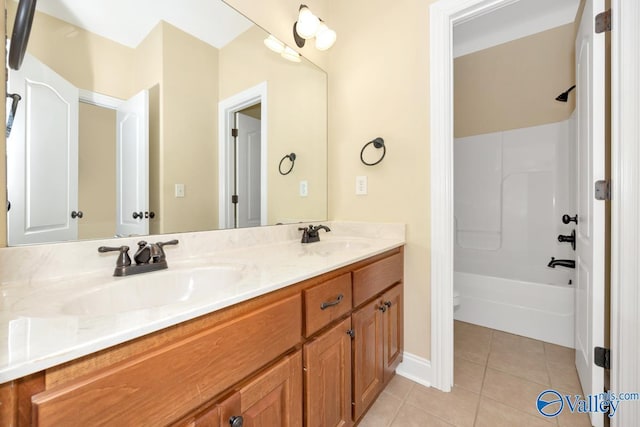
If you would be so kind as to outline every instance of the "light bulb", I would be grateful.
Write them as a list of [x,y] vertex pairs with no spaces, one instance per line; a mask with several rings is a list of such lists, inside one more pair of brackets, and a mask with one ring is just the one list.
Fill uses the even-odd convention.
[[310,10],[310,9],[305,6],[300,9],[298,19],[296,25],[296,31],[301,38],[308,39],[313,37],[317,32],[320,25],[320,20]]
[[281,54],[282,57],[290,61],[295,62],[301,62],[301,59],[299,53],[287,46],[286,46]]
[[337,36],[336,32],[332,30],[323,22],[321,22],[318,31],[317,30],[315,45],[318,50],[326,50],[330,48],[335,43]]
[[264,38],[264,43],[268,48],[277,53],[282,53],[285,49],[285,45],[275,37],[273,35],[269,35],[269,37],[265,39]]

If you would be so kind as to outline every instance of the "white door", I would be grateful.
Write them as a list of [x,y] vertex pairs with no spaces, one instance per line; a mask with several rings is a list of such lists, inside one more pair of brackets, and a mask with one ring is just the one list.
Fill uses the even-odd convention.
[[259,120],[238,112],[236,116],[238,134],[236,155],[237,189],[238,200],[237,207],[237,227],[251,227],[261,225],[261,124]]
[[[605,202],[594,199],[594,183],[598,180],[603,180],[605,176],[605,154],[604,113],[605,98],[604,61],[604,34],[594,34],[594,19],[596,14],[604,10],[604,0],[587,0],[576,40],[576,87],[577,187],[578,224],[576,231],[576,365],[584,394],[595,394],[602,393],[604,388],[604,369],[594,365],[594,346],[604,346],[604,288]],[[591,412],[591,421],[594,426],[599,427],[603,425],[603,415]]]
[[78,217],[72,218],[72,212],[80,210],[78,205],[78,114],[79,92],[77,88],[31,55],[26,54],[21,69],[9,71],[8,93],[16,93],[21,96],[10,136],[7,140],[7,191],[11,208],[8,213],[8,245],[15,245],[73,240],[78,238]]
[[149,161],[148,157],[149,147],[149,97],[147,89],[142,91],[126,101],[117,109],[116,126],[116,195],[117,199],[116,204],[116,234],[120,236],[147,235],[149,228],[149,171]]

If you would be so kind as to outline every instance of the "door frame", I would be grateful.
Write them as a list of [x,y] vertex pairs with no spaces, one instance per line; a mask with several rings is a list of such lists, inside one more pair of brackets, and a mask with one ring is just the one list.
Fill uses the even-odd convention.
[[[640,349],[640,336],[636,333],[640,326],[640,291],[635,285],[640,275],[640,267],[637,262],[640,257],[640,176],[637,172],[637,166],[640,162],[640,127],[637,122],[640,111],[640,83],[637,78],[640,73],[640,36],[636,23],[640,21],[640,5],[634,0],[612,0],[613,20],[612,43],[612,144],[611,148],[612,202],[611,229],[611,336],[612,358],[611,381],[612,391],[640,390],[640,368],[635,361]],[[430,154],[431,281],[431,384],[441,390],[450,392],[453,382],[453,231],[453,25],[515,2],[516,0],[440,0],[430,6]],[[637,425],[640,421],[640,407],[628,403],[627,408],[612,419],[612,425]]]
[[266,80],[256,85],[219,102],[218,107],[218,161],[219,205],[219,229],[233,228],[233,211],[230,197],[233,193],[233,183],[227,177],[233,166],[232,150],[228,149],[233,141],[231,130],[234,125],[234,117],[235,113],[260,102],[261,109],[261,225],[267,225],[267,149],[268,145],[267,106],[267,92],[268,86]]

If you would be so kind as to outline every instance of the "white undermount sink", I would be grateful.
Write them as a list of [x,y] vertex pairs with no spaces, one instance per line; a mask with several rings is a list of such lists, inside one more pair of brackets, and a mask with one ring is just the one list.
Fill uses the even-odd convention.
[[232,292],[231,288],[242,280],[245,275],[243,266],[217,265],[187,269],[166,270],[155,273],[147,273],[120,278],[113,282],[89,290],[66,301],[61,307],[61,314],[77,316],[96,316],[114,314],[178,304],[186,304],[222,296]]

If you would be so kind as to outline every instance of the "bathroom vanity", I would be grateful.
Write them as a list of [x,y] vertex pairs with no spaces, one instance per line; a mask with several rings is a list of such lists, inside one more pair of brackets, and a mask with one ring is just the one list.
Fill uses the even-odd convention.
[[[27,373],[23,364],[16,364],[14,372],[25,373],[0,385],[0,424],[9,426],[114,425],[234,426],[347,426],[357,423],[393,375],[403,356],[403,256],[404,228],[399,238],[325,237],[321,242],[305,245],[296,240],[230,250],[225,253],[240,262],[243,256],[256,262],[256,255],[261,252],[265,259],[244,272],[244,279],[232,285],[232,289],[205,304],[183,306],[181,314],[174,313],[170,324],[157,323],[157,330],[129,339],[126,328],[116,331],[122,342],[112,345],[114,337],[99,337],[83,346],[85,355],[57,363],[59,350],[49,356],[51,366],[39,369],[43,360],[32,360],[35,371]],[[139,275],[152,279],[171,271]],[[11,362],[0,374],[11,375]],[[93,322],[111,316],[105,312]],[[288,225],[272,229],[294,230]],[[332,229],[340,231],[340,224],[331,224]],[[249,289],[247,282],[255,283],[256,289]],[[145,330],[140,323],[130,327]]]

